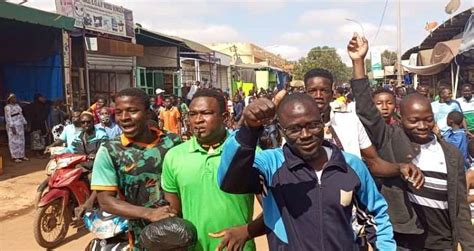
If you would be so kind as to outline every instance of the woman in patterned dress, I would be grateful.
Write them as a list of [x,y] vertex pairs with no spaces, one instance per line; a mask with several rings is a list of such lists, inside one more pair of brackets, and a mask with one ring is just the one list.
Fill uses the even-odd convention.
[[4,109],[5,111],[6,126],[8,137],[9,143],[9,147],[12,159],[17,163],[28,160],[25,155],[25,148],[24,125],[27,123],[22,113],[22,109],[17,103],[15,94],[10,94],[7,99],[7,104]]

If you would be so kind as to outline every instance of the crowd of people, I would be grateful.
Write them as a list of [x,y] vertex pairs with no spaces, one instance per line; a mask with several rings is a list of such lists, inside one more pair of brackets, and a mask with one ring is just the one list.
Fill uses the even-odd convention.
[[[417,89],[385,86],[373,90],[365,74],[364,60],[368,50],[367,40],[355,34],[348,44],[347,50],[353,64],[353,77],[348,88],[335,88],[333,75],[325,69],[312,69],[304,75],[304,88],[280,90],[251,90],[246,96],[240,88],[233,97],[216,88],[201,88],[199,82],[194,83],[185,97],[175,97],[160,89],[151,97],[138,88],[127,88],[115,94],[114,104],[107,107],[104,99],[99,99],[86,111],[72,111],[71,121],[53,143],[47,147],[65,145],[64,151],[89,155],[91,173],[91,186],[102,210],[129,219],[130,241],[134,250],[140,250],[139,235],[148,223],[171,217],[182,217],[196,226],[198,241],[190,250],[256,250],[253,238],[266,234],[270,250],[474,250],[474,231],[469,204],[474,202],[474,195],[468,196],[469,187],[474,189],[474,143],[471,139],[474,131],[474,103],[471,84],[462,85],[462,97],[453,100],[451,86],[440,85],[438,97],[431,97],[429,86],[418,85]],[[28,122],[12,93],[5,109],[10,147],[12,158],[19,161],[27,160],[24,151],[24,127]],[[42,126],[49,115],[45,113],[36,118],[41,126],[31,126],[32,150],[45,150],[33,146],[34,137],[45,135]],[[254,198],[262,205],[263,213],[254,217]],[[44,97],[39,96],[35,101],[46,104]],[[43,106],[35,106],[37,113],[45,111]]]

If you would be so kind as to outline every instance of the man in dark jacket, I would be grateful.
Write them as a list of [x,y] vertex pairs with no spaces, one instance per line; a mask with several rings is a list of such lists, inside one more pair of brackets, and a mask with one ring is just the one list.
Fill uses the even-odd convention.
[[429,100],[418,94],[409,95],[403,99],[400,105],[401,119],[400,125],[387,125],[377,110],[371,98],[372,92],[364,71],[364,59],[368,49],[367,40],[355,34],[348,46],[348,51],[353,63],[353,79],[351,85],[356,101],[356,111],[381,157],[389,161],[398,163],[403,162],[416,164],[425,174],[425,184],[421,189],[417,190],[410,185],[405,183],[399,178],[386,178],[381,180],[382,186],[381,190],[387,200],[389,207],[389,215],[394,226],[395,238],[400,250],[456,250],[459,243],[464,250],[474,250],[474,229],[470,223],[470,213],[466,198],[466,189],[463,157],[457,149],[433,135],[432,130],[435,124],[434,117]]
[[[341,151],[338,147],[324,140],[324,125],[316,102],[311,96],[300,93],[285,96],[277,110],[270,100],[263,98],[258,99],[245,108],[243,115],[244,125],[226,140],[217,176],[221,190],[232,193],[263,193],[264,224],[272,231],[268,234],[270,250],[310,250],[314,251],[333,250],[359,250],[351,224],[353,205],[357,207],[360,214],[371,223],[366,228],[368,240],[376,250],[394,251],[396,247],[393,237],[393,230],[387,212],[387,204],[377,189],[366,165],[355,155]],[[263,129],[263,125],[273,118],[277,112],[278,125],[287,143],[281,148],[266,150],[256,153],[257,140]]]

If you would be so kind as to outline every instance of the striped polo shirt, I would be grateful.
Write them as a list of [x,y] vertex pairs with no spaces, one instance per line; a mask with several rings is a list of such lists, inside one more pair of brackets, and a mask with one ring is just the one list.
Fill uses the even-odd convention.
[[444,152],[441,146],[435,138],[430,142],[426,144],[420,145],[420,154],[411,162],[420,168],[425,176],[425,182],[423,187],[419,189],[409,189],[408,194],[409,199],[414,205],[416,211],[424,226],[425,232],[424,236],[419,241],[423,248],[434,249],[448,249],[452,247],[452,242],[451,225],[448,208],[447,173],[447,169]]

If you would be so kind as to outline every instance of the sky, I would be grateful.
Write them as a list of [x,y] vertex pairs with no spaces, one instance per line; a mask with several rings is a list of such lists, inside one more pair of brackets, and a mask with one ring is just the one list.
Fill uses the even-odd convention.
[[[135,23],[140,23],[144,28],[189,39],[206,44],[224,42],[249,42],[260,46],[289,60],[296,60],[305,56],[311,48],[318,46],[330,46],[335,48],[345,63],[350,64],[345,48],[353,32],[363,33],[368,39],[372,51],[397,50],[397,0],[292,0],[179,0],[108,0],[107,2],[119,5],[132,10]],[[435,21],[441,24],[451,17],[443,11],[450,0],[401,0],[402,53],[412,47],[420,44],[429,33],[424,29],[426,23]],[[55,11],[55,0],[30,0],[24,5],[48,11]],[[461,0],[461,6],[454,14],[464,11],[474,5],[474,0]],[[382,14],[386,3],[386,11],[382,20]],[[346,19],[356,20],[360,25]],[[20,2],[20,0],[10,0],[10,2]]]

